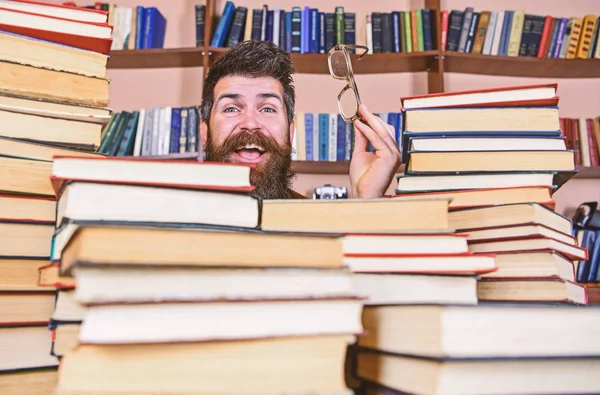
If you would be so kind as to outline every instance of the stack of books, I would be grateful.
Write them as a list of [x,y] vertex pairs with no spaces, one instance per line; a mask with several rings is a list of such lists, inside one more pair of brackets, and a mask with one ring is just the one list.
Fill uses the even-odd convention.
[[343,267],[343,245],[341,236],[333,234],[302,234],[295,232],[263,232],[260,228],[260,205],[258,199],[250,195],[250,166],[189,161],[152,160],[141,158],[95,158],[55,157],[52,178],[58,200],[57,223],[61,224],[55,240],[53,259],[60,262],[58,275],[75,278],[75,299],[84,311],[77,341],[63,353],[57,393],[259,393],[263,394],[292,393],[347,394],[344,372],[347,347],[362,330],[361,315],[363,302],[355,293],[350,270]]
[[56,383],[58,359],[50,354],[51,340],[48,324],[54,310],[56,291],[54,284],[39,286],[37,268],[46,265],[50,257],[55,222],[56,204],[50,178],[53,155],[61,153],[83,156],[96,156],[92,151],[98,146],[102,126],[110,117],[108,106],[108,81],[105,76],[111,29],[105,12],[81,9],[48,3],[21,0],[1,2],[0,52],[0,166],[2,173],[0,180],[0,352],[0,393],[48,393]]
[[[587,259],[587,251],[579,247],[570,220],[553,211],[555,203],[551,194],[575,173],[574,152],[566,149],[564,132],[560,128],[555,84],[535,85],[404,98],[403,105],[406,109],[404,138],[407,164],[404,176],[399,177],[398,195],[451,197],[453,201],[450,206],[450,227],[460,232],[467,233],[471,251],[477,253],[499,253],[497,260],[498,270],[488,281],[480,283],[480,300],[538,300],[586,303],[585,289],[575,284],[573,261]],[[408,191],[411,183],[421,189]],[[529,278],[526,283],[514,278]]]
[[[544,106],[534,105],[535,100],[544,104],[543,97],[528,97],[528,106],[517,102],[521,90],[541,88],[522,88],[424,97],[405,113],[408,156],[407,174],[399,178],[425,189],[398,194],[399,199],[452,199],[447,215],[447,227],[457,233],[444,235],[448,241],[430,240],[372,244],[355,242],[359,252],[379,250],[382,257],[365,262],[361,270],[390,271],[391,266],[379,267],[381,261],[394,262],[384,254],[396,253],[390,247],[437,254],[443,249],[482,258],[494,256],[495,270],[479,268],[479,277],[444,277],[431,274],[458,274],[447,269],[422,264],[411,268],[416,274],[402,276],[385,274],[361,289],[364,274],[355,275],[360,290],[370,296],[363,312],[364,336],[359,336],[355,349],[355,373],[366,393],[464,394],[521,393],[594,393],[600,389],[600,381],[592,372],[600,366],[600,349],[586,346],[600,329],[596,309],[588,306],[585,289],[574,283],[574,262],[587,254],[571,235],[572,223],[550,209],[552,184],[526,184],[519,187],[540,187],[547,195],[536,195],[545,206],[531,201],[532,194],[520,195],[514,185],[502,185],[496,179],[510,180],[522,176],[545,176],[549,182],[559,173],[573,171],[572,152],[566,151],[558,126],[558,114],[554,111],[552,123],[543,116]],[[557,161],[539,163],[535,158],[537,141],[540,145],[554,141],[561,143],[545,152],[568,156],[570,163]],[[413,116],[413,111],[431,114],[431,129],[425,130],[426,123]],[[508,124],[520,111],[519,128]],[[502,116],[493,113],[505,108],[516,112]],[[487,160],[486,156],[504,155],[504,161]],[[532,154],[531,159],[519,160],[519,154]],[[427,162],[422,162],[418,156],[432,154]],[[549,100],[555,100],[553,91],[548,89]],[[351,266],[356,259],[344,258]],[[537,135],[554,134],[554,139]],[[431,222],[425,216],[420,223]],[[461,110],[469,117],[459,116]]]

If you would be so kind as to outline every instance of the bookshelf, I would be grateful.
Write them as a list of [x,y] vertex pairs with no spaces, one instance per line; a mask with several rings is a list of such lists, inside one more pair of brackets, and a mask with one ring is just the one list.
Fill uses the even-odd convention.
[[[356,74],[416,73],[427,72],[426,89],[428,93],[445,92],[445,75],[451,73],[498,77],[571,79],[600,78],[600,59],[557,59],[522,57],[495,56],[453,52],[437,50],[406,53],[383,53],[369,54],[359,61],[352,55],[353,68]],[[206,4],[205,25],[205,46],[199,47],[113,51],[108,62],[108,69],[143,69],[203,67],[202,74],[206,76],[210,65],[226,52],[227,48],[210,47],[213,30],[218,22],[221,10],[221,4],[215,0],[208,0]],[[292,53],[298,74],[329,75],[326,54],[304,54]],[[348,162],[316,162],[296,161],[293,166],[295,172],[305,174],[348,175]],[[429,8],[435,11],[434,21],[436,34],[434,38],[435,49],[440,47],[441,9],[462,8],[451,4],[442,4],[441,0],[423,0],[417,7]],[[589,168],[581,167],[575,179],[600,179],[600,168]],[[196,153],[167,155],[164,159],[200,159]]]

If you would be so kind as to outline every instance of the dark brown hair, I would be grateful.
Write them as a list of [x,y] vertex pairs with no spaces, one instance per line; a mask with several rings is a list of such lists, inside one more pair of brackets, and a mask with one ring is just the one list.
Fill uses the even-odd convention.
[[231,75],[241,76],[254,78],[271,77],[279,81],[283,87],[283,97],[288,123],[292,122],[294,116],[295,98],[295,90],[293,83],[292,75],[295,71],[293,63],[289,54],[273,43],[266,41],[248,40],[240,43],[228,51],[210,67],[208,74],[204,82],[202,101],[200,108],[200,118],[208,123],[214,100],[214,89],[217,83],[221,78]]

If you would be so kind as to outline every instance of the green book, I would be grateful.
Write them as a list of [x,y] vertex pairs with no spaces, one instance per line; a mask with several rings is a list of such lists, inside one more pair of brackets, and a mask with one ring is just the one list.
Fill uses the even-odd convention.
[[423,31],[422,14],[422,10],[420,9],[416,9],[416,14],[417,40],[418,46],[417,50],[420,51],[424,51],[424,38]]
[[411,21],[411,15],[410,11],[406,11],[405,13],[404,11],[404,18],[405,40],[405,45],[406,51],[404,52],[409,52],[407,53],[413,52],[412,45]]
[[335,45],[344,44],[345,29],[344,24],[344,7],[339,6],[335,8]]

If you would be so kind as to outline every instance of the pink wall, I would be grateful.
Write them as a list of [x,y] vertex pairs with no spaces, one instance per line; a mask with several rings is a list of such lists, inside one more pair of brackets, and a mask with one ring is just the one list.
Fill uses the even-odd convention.
[[[117,110],[133,109],[154,106],[177,106],[200,104],[202,84],[202,68],[197,69],[109,70],[111,107]],[[592,117],[600,115],[600,79],[535,79],[454,74],[446,74],[445,84],[447,91],[451,91],[555,81],[559,83],[560,113],[562,117]],[[372,111],[379,112],[398,111],[400,96],[426,93],[426,73],[408,73],[404,74],[356,75],[356,80],[363,99]],[[530,13],[565,17],[589,14],[600,15],[600,0],[576,0],[567,2],[563,0],[505,0],[501,1],[483,0],[442,0],[442,9],[462,9],[475,4],[476,10],[493,10],[522,9]],[[326,75],[296,75],[295,80],[297,92],[297,112],[337,112],[336,97],[341,84]],[[147,6],[156,5],[168,20],[165,47],[188,47],[194,45],[194,5],[203,1],[184,0],[172,1],[144,0],[143,4]],[[363,24],[365,14],[373,11],[400,10],[423,7],[423,1],[405,0],[381,0],[376,2],[321,0],[313,3],[323,10],[333,11],[336,5],[343,4],[347,9],[357,13],[357,21]],[[600,200],[600,180],[571,180],[555,195],[559,212],[568,213],[581,202],[587,200]],[[339,175],[315,175],[301,174],[296,179],[295,188],[302,193],[310,194],[314,187],[326,183],[349,186],[348,176]],[[235,1],[236,5],[243,4],[250,9],[262,7],[263,0]],[[281,0],[276,3],[285,10],[300,3],[290,0]],[[117,4],[127,6],[139,5],[143,0],[118,0]],[[361,37],[365,26],[357,25],[357,41]],[[225,0],[217,0],[217,13],[222,10]],[[391,194],[395,187],[395,179],[388,190]],[[273,8],[275,3],[268,2]]]

